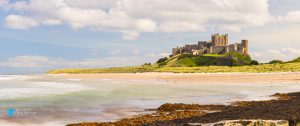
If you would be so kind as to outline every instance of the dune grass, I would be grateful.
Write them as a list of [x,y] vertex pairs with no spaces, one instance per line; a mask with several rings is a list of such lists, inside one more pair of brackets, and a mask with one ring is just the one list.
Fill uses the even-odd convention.
[[132,67],[121,67],[107,68],[103,68],[81,69],[72,68],[66,69],[65,69],[52,70],[46,73],[50,74],[60,74],[64,73],[71,74],[90,74],[107,73],[134,73],[149,72],[153,72],[156,67],[154,66],[134,66]]
[[142,66],[126,67],[106,68],[84,69],[68,69],[54,70],[47,72],[50,74],[59,74],[63,73],[72,74],[88,74],[109,73],[132,73],[153,72],[163,72],[184,73],[208,73],[229,72],[245,72],[256,73],[256,72],[260,73],[265,72],[300,72],[300,61],[295,63],[271,64],[264,64],[252,66],[235,66],[231,67],[227,66],[212,66],[190,67],[167,67],[169,66],[159,67],[158,65]]
[[231,67],[227,66],[211,66],[193,67],[163,67],[155,69],[153,70],[156,72],[164,72],[183,73],[209,73],[228,72],[248,72],[252,73],[271,72],[300,72],[300,63],[285,63],[283,64],[266,64],[251,66],[235,66]]

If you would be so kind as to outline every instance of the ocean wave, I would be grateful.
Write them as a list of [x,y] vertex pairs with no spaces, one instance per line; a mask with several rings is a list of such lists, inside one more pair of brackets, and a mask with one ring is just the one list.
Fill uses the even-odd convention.
[[80,84],[65,83],[51,82],[33,82],[30,84],[23,84],[17,87],[16,86],[10,87],[2,87],[0,90],[0,97],[3,99],[7,99],[22,98],[26,97],[43,96],[52,95],[63,94],[72,92],[76,92],[90,89],[90,88]]
[[82,81],[82,79],[70,78],[70,79],[67,80],[71,81]]
[[61,122],[56,121],[58,122],[55,122],[55,121],[40,123],[30,123],[22,122],[24,123],[20,122],[20,123],[3,120],[0,120],[0,124],[4,126],[64,126],[65,124]]
[[19,75],[0,75],[0,81],[3,80],[25,80],[31,78],[29,76]]

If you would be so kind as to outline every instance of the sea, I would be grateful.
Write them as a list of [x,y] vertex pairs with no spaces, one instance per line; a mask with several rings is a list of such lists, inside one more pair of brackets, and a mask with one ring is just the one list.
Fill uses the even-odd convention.
[[63,126],[70,123],[91,122],[100,122],[115,121],[124,118],[129,118],[138,115],[152,113],[149,109],[154,109],[165,103],[209,104],[223,104],[228,105],[235,101],[241,101],[266,100],[271,99],[270,95],[277,93],[295,92],[300,91],[300,84],[294,83],[200,83],[202,82],[190,83],[165,81],[153,80],[149,79],[145,80],[137,79],[88,79],[66,78],[57,76],[39,75],[0,75],[0,126]]

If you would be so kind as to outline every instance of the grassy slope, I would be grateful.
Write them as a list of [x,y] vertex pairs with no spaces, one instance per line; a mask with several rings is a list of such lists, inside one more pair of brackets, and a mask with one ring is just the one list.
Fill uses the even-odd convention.
[[63,73],[76,74],[89,74],[106,73],[131,73],[148,72],[153,72],[156,67],[154,66],[136,66],[132,67],[123,67],[107,68],[103,68],[85,69],[75,69],[69,68],[71,69],[66,69],[52,70],[47,73],[51,74],[59,74]]
[[160,63],[160,66],[169,67],[188,67],[207,66],[241,66],[250,64],[251,60],[251,59],[249,56],[238,53],[229,53],[227,54],[205,54],[201,56],[195,56],[188,54],[180,54],[174,57],[173,57],[166,61],[162,63]]
[[153,71],[158,72],[165,72],[184,73],[207,73],[226,72],[300,72],[300,62],[296,63],[292,63],[276,64],[267,64],[252,66],[236,66],[232,67],[224,66],[212,66],[194,67],[164,67],[158,68]]
[[189,58],[191,57],[181,58],[185,55],[184,54],[180,54],[180,55],[175,56],[166,61],[166,65],[163,66],[166,67],[196,67],[197,65],[197,61],[201,61],[206,63],[209,64],[213,64],[210,62],[214,62],[214,60],[218,57],[222,55],[214,54],[205,54],[204,56],[200,57],[193,57]]
[[[171,58],[170,58],[166,61],[166,65],[160,67],[158,64],[142,66],[124,67],[106,68],[84,69],[66,69],[54,70],[47,72],[50,74],[58,74],[62,73],[77,74],[87,74],[108,73],[131,73],[152,72],[164,72],[185,73],[207,73],[228,72],[280,72],[300,72],[300,57],[292,61],[280,64],[265,64],[250,66],[235,66],[231,67],[227,66],[204,66],[196,67],[195,68],[196,64],[189,64],[192,62],[187,60],[193,60],[192,58],[188,59],[181,60],[177,60],[181,57],[178,55]],[[207,55],[207,57],[217,57],[221,55],[219,55]],[[184,64],[193,67],[182,66],[183,63]],[[182,67],[173,67],[175,66],[180,66]],[[204,60],[206,59],[202,59],[200,60]]]

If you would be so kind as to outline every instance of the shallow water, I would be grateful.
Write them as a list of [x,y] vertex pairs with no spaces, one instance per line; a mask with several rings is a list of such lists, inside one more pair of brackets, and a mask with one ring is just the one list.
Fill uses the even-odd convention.
[[[229,104],[234,101],[239,100],[261,100],[270,99],[269,95],[276,93],[282,93],[300,91],[300,84],[258,84],[215,84],[217,83],[205,84],[200,82],[191,84],[169,82],[150,80],[141,81],[139,80],[105,79],[67,79],[44,76],[22,76],[14,75],[12,76],[0,76],[0,125],[22,126],[26,125],[31,126],[38,126],[43,125],[56,126],[79,122],[90,121],[111,121],[125,117],[145,113],[144,109],[155,108],[165,103],[188,103],[211,104]],[[8,107],[16,110],[14,117],[8,118],[7,111]]]

